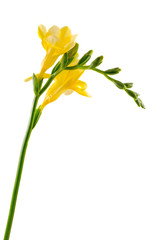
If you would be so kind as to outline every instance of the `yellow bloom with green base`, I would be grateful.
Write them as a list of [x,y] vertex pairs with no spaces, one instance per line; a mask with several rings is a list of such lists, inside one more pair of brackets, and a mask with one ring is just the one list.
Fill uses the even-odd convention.
[[[69,51],[70,49],[74,47],[77,35],[72,35],[71,32],[70,28],[66,26],[61,28],[60,28],[55,25],[50,28],[49,28],[48,32],[45,26],[41,24],[41,25],[38,26],[38,35],[42,41],[42,45],[46,52],[45,58],[43,60],[41,64],[41,68],[40,73],[36,75],[40,81],[43,78],[47,78],[50,76],[46,72],[49,68],[53,66],[54,62],[55,63],[59,56],[63,55],[64,53]],[[28,77],[30,78],[25,79],[25,81],[28,81],[32,79],[32,77]]]
[[[47,92],[44,100],[40,108],[41,108],[42,111],[44,107],[48,104],[56,100],[64,93],[65,95],[69,95],[74,91],[83,96],[90,97],[90,95],[86,92],[87,84],[79,79],[81,77],[85,70],[77,69],[75,70],[65,70],[58,74],[50,88],[49,88]],[[75,59],[70,66],[76,65],[78,63],[78,59]]]

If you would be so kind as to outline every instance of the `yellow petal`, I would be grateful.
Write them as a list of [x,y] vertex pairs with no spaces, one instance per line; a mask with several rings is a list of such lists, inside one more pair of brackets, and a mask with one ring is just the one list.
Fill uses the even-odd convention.
[[87,91],[83,90],[80,88],[76,86],[72,86],[74,87],[70,88],[79,94],[83,96],[90,97],[92,96],[90,95],[89,95]]
[[64,47],[64,53],[68,51],[74,47],[76,42],[75,41],[75,40],[77,36],[78,35],[74,35],[70,38],[72,39],[67,43],[66,44]]
[[69,83],[73,85],[81,76],[84,72],[84,70],[78,69],[74,70],[70,70],[68,71],[69,70],[65,70],[69,72],[68,77],[68,81],[71,82]]
[[71,40],[72,42],[76,42],[75,41],[78,35],[76,34],[74,35],[72,35]]
[[69,89],[65,91],[64,94],[65,95],[67,96],[72,94],[74,91],[70,89]]
[[[44,79],[49,78],[51,74],[45,73],[44,73],[43,77]],[[38,73],[38,75],[39,75],[39,74]]]
[[60,32],[60,28],[55,25],[53,26],[48,30],[48,34],[54,36],[55,37],[59,37]]
[[85,90],[87,87],[87,83],[86,83],[83,81],[79,80],[75,82],[74,86],[76,86],[83,90]]
[[49,48],[48,43],[45,38],[42,40],[42,45],[45,50],[48,51]]
[[69,89],[73,90],[74,91],[75,91],[81,95],[89,97],[91,97],[85,90],[87,87],[87,83],[83,82],[85,81],[78,80],[76,81],[71,85],[70,84]]
[[67,52],[74,47],[75,43],[76,42],[70,42],[64,46],[64,48],[63,53]]
[[29,77],[23,80],[26,82],[30,81],[31,79],[32,81],[32,77],[33,76]]
[[60,55],[55,55],[54,49],[50,48],[48,52],[47,51],[46,55],[41,64],[41,68],[40,75],[42,78],[44,74],[50,67],[52,67],[55,62],[59,56]]
[[47,45],[50,45],[50,47],[53,47],[55,44],[57,40],[55,37],[50,35],[50,36],[47,37],[45,41],[49,44]]
[[43,39],[45,36],[47,32],[46,27],[44,25],[40,24],[38,27],[38,35],[43,41]]
[[58,99],[62,94],[65,90],[60,86],[59,85],[57,82],[58,81],[55,81],[48,90],[46,94],[43,102],[41,106],[41,110],[43,110],[44,107],[48,104]]
[[72,37],[71,33],[71,29],[70,31],[69,27],[65,26],[66,27],[61,28],[60,38],[63,44],[64,43],[65,44],[69,42],[69,40],[70,42]]

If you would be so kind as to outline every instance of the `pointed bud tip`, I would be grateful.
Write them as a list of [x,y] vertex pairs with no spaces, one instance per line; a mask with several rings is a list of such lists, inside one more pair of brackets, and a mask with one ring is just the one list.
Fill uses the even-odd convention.
[[103,60],[103,56],[100,56],[96,58],[90,65],[90,67],[91,69],[96,67],[100,65],[101,64]]

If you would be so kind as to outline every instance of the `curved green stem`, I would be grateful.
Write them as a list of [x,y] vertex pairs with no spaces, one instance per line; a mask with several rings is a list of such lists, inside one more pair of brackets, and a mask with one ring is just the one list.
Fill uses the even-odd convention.
[[35,112],[37,105],[39,97],[40,96],[35,96],[33,103],[33,105],[30,119],[29,123],[24,140],[22,147],[22,148],[21,152],[18,167],[13,190],[10,207],[7,223],[4,238],[4,240],[8,240],[10,236],[11,229],[14,215],[16,204],[18,194],[20,183],[23,167],[25,156],[29,139],[32,131],[33,124],[35,113]]

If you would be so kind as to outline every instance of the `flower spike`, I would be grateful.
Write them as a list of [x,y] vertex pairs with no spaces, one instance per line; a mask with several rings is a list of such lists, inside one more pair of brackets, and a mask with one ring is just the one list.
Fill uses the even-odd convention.
[[[33,79],[33,85],[34,99],[30,119],[22,147],[17,170],[10,207],[6,228],[4,236],[4,240],[9,240],[12,225],[21,178],[24,162],[28,142],[32,132],[39,120],[43,110],[46,105],[58,99],[62,94],[69,95],[74,91],[83,96],[90,97],[86,90],[88,85],[83,81],[79,80],[85,70],[92,70],[103,75],[119,89],[125,91],[129,96],[133,98],[136,103],[139,107],[145,108],[145,107],[142,101],[139,97],[139,94],[131,90],[133,83],[128,82],[124,83],[109,76],[111,75],[118,74],[121,69],[119,68],[115,68],[109,69],[105,71],[97,68],[103,61],[103,56],[98,57],[88,65],[85,64],[90,60],[93,51],[91,50],[84,54],[78,61],[78,53],[77,53],[79,45],[75,41],[77,35],[72,35],[70,30],[67,26],[60,28],[54,25],[47,31],[46,27],[41,24],[38,28],[38,35],[42,41],[42,45],[46,52],[45,58],[42,61],[40,73],[36,74],[33,74],[33,77],[30,77],[25,80],[26,81]],[[46,73],[47,70],[54,65],[59,56],[64,55],[61,59],[53,68],[50,74]],[[42,104],[38,106],[39,97],[47,90],[44,100]],[[43,79],[47,78],[44,84]]]

